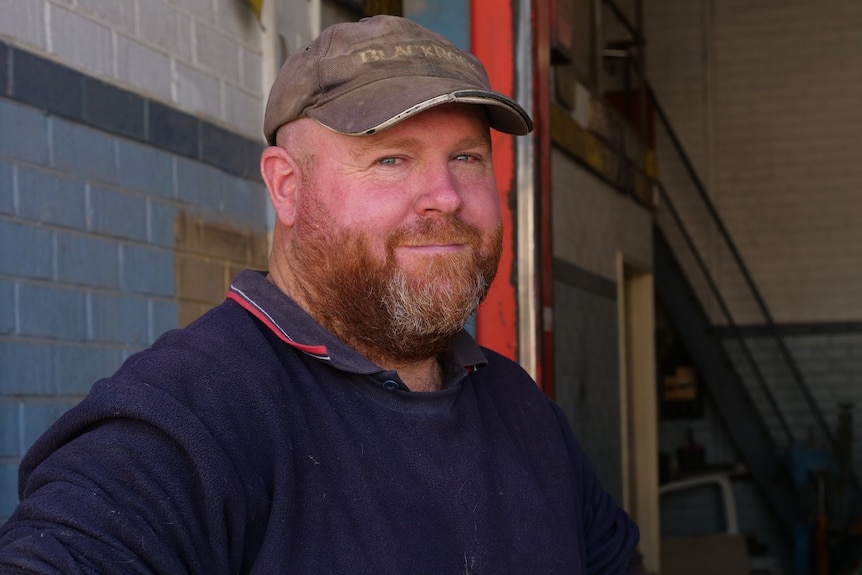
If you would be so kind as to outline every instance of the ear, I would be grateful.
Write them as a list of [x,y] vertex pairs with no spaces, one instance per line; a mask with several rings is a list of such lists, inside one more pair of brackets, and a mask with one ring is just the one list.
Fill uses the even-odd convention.
[[279,222],[288,227],[292,227],[294,223],[296,214],[296,198],[301,176],[298,164],[294,159],[285,149],[273,145],[264,149],[262,153],[260,167],[262,176],[269,192],[271,202],[274,208],[276,216]]

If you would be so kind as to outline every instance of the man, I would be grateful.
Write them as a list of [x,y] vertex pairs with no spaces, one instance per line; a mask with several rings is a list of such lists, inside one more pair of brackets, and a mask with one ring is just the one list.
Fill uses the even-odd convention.
[[480,62],[439,36],[401,18],[377,17],[329,28],[309,46],[288,59],[272,89],[263,124],[269,146],[262,155],[261,170],[277,216],[269,274],[247,271],[236,277],[225,302],[188,327],[165,334],[150,349],[131,357],[113,376],[96,383],[86,399],[60,419],[31,449],[21,466],[20,505],[0,533],[0,572],[48,573],[270,574],[279,573],[394,574],[623,573],[637,540],[637,528],[601,488],[561,412],[515,363],[477,345],[462,328],[486,293],[500,259],[501,233],[488,127],[516,134],[529,133],[532,120],[515,102],[491,90]]

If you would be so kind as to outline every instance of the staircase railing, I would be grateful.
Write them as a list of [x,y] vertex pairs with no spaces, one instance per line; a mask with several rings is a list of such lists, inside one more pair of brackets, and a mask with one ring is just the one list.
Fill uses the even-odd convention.
[[[660,194],[660,204],[657,211],[657,221],[668,237],[676,235],[670,227],[671,220],[683,243],[671,241],[672,245],[679,258],[684,243],[697,269],[685,269],[693,284],[705,283],[719,315],[712,309],[714,323],[718,326],[724,325],[731,338],[739,347],[738,352],[742,356],[782,431],[784,438],[775,437],[777,444],[791,446],[799,440],[779,405],[774,393],[735,317],[740,315],[746,323],[761,325],[760,333],[766,335],[774,343],[785,368],[805,403],[828,447],[833,449],[837,448],[837,443],[829,426],[806,382],[795,358],[777,327],[761,293],[727,228],[692,163],[651,85],[647,84],[649,99],[656,116],[693,187],[682,185],[675,188],[681,192],[693,189],[701,203],[691,202],[691,193],[686,204],[689,219],[696,219],[700,225],[704,225],[704,218],[698,218],[700,209],[707,214],[705,221],[718,233],[700,234],[704,238],[701,243],[710,242],[712,246],[703,246],[699,250],[667,186],[658,181],[657,188]],[[747,293],[734,290],[735,306],[727,301],[709,266],[701,254],[710,248],[719,254],[714,260],[725,278],[736,272],[742,280]],[[745,304],[746,294],[755,303],[755,311]],[[722,251],[730,255],[729,259],[720,255]],[[702,283],[696,280],[697,275],[701,275]],[[760,322],[755,312],[760,314]]]
[[[626,65],[632,67],[638,75],[640,92],[637,96],[640,118],[636,125],[643,126],[644,113],[641,103],[645,102],[658,121],[655,138],[661,178],[654,184],[659,194],[656,210],[656,221],[710,318],[714,329],[722,335],[722,341],[776,445],[791,455],[799,448],[818,449],[849,458],[846,441],[838,441],[820,407],[833,399],[816,395],[808,385],[796,359],[774,319],[759,288],[720,213],[654,90],[638,66],[637,51],[626,58]],[[643,43],[643,38],[612,0],[603,0],[633,39],[634,44]],[[862,501],[862,490],[855,473],[851,473],[842,487],[853,491],[855,504]],[[836,404],[836,421],[840,415]]]

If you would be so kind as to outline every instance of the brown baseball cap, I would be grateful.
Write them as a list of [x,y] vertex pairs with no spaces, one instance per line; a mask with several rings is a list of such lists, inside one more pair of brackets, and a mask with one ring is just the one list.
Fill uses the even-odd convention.
[[408,19],[391,16],[376,16],[355,22],[335,24],[327,28],[311,43],[288,57],[271,89],[264,116],[264,133],[268,143],[274,145],[276,133],[281,126],[302,117],[309,117],[337,132],[350,135],[365,135],[375,133],[434,106],[457,102],[483,105],[487,111],[490,126],[502,132],[519,135],[532,131],[533,123],[526,111],[509,97],[492,90],[484,67],[474,55],[459,49],[445,38]]

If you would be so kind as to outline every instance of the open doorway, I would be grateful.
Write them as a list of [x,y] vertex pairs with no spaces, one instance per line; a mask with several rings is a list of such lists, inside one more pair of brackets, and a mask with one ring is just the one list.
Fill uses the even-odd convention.
[[654,301],[653,276],[649,268],[632,264],[620,253],[617,264],[619,321],[620,369],[620,391],[622,431],[621,461],[623,473],[623,506],[640,526],[641,538],[639,548],[647,572],[657,573],[660,566],[660,534],[658,468],[658,424],[654,330]]

